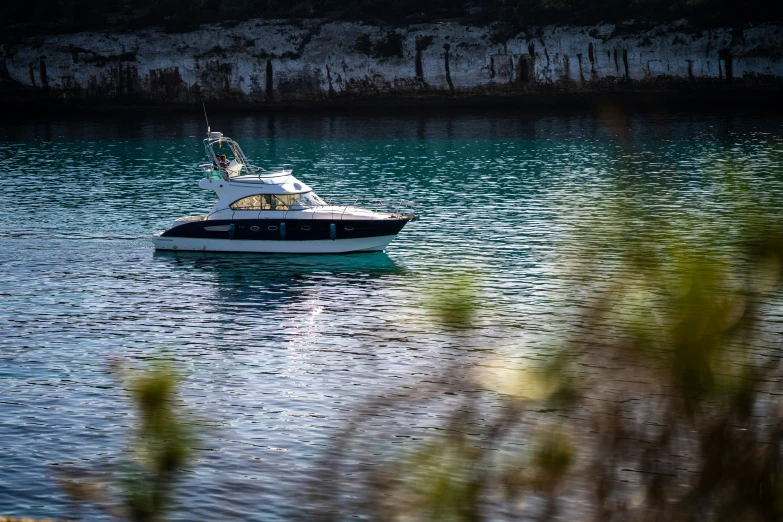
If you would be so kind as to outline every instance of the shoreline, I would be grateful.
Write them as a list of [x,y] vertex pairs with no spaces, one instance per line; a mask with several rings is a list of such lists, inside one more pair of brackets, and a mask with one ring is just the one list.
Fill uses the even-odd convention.
[[[468,95],[450,96],[440,93],[430,96],[410,96],[402,95],[335,99],[331,100],[264,103],[235,102],[223,100],[204,100],[208,109],[233,114],[298,114],[315,113],[351,114],[358,112],[375,114],[454,111],[458,112],[523,110],[531,112],[570,111],[581,112],[611,107],[627,111],[657,113],[670,111],[728,113],[738,111],[783,113],[783,100],[779,90],[723,89],[690,90],[591,92],[580,93],[493,95]],[[151,111],[168,114],[182,114],[202,111],[201,103],[158,103],[135,100],[64,100],[55,98],[39,90],[25,89],[10,93],[0,91],[0,120],[37,120],[53,117],[84,116],[86,111],[92,117],[142,114]]]

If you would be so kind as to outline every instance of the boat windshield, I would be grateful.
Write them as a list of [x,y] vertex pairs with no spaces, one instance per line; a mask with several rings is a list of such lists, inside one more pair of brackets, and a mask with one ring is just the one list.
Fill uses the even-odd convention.
[[297,204],[304,206],[322,206],[327,204],[323,200],[311,191],[309,192],[292,195],[293,196],[298,196]]

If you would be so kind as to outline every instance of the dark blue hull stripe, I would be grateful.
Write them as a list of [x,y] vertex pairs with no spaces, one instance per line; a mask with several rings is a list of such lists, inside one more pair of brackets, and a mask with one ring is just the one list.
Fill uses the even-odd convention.
[[300,241],[362,238],[395,235],[404,227],[408,220],[404,219],[386,220],[344,220],[340,221],[320,220],[291,220],[250,219],[246,220],[215,220],[186,222],[163,232],[160,236],[209,239],[256,240],[272,240]]

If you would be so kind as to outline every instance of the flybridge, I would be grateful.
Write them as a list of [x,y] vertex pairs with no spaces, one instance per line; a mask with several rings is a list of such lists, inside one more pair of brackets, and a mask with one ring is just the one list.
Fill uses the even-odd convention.
[[[263,176],[270,175],[265,169],[251,164],[237,142],[219,132],[212,132],[208,131],[208,136],[204,140],[205,151],[210,162],[201,166],[203,171],[215,171],[215,176],[228,180],[242,176]],[[232,157],[228,158],[229,153]]]

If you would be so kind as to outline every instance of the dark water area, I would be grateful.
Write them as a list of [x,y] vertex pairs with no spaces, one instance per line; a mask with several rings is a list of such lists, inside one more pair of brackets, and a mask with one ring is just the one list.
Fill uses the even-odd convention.
[[[617,225],[612,201],[629,201],[671,226],[698,223],[684,232],[697,240],[704,231],[728,239],[736,227],[725,177],[740,171],[744,194],[760,207],[776,208],[783,197],[783,117],[759,113],[629,113],[601,108],[591,113],[507,113],[331,115],[211,115],[210,126],[239,141],[248,157],[264,167],[286,166],[322,196],[404,198],[419,203],[422,219],[408,225],[384,253],[343,256],[237,255],[154,252],[149,237],[178,217],[205,212],[214,196],[198,188],[205,127],[202,117],[173,114],[8,123],[0,131],[2,179],[0,223],[0,514],[102,520],[100,512],[76,511],[51,477],[62,466],[107,467],[118,460],[135,417],[126,394],[108,368],[117,357],[132,366],[157,357],[172,360],[183,375],[182,397],[203,429],[203,438],[182,486],[173,520],[283,520],[300,512],[302,485],[314,476],[322,456],[362,404],[442,379],[442,367],[508,369],[548,356],[548,349],[564,338],[581,303],[569,290],[565,269],[604,224]],[[442,396],[408,409],[389,407],[367,426],[375,446],[356,451],[355,460],[372,463],[376,452],[392,454],[436,429],[453,402]],[[454,269],[468,270],[478,289],[477,327],[469,337],[455,336],[437,325],[427,310],[426,301],[442,287],[442,275]]]

